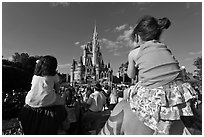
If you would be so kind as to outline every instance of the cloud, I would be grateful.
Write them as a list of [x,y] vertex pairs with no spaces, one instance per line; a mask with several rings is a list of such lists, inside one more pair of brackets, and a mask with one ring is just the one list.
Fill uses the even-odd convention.
[[8,57],[8,60],[12,62],[13,60],[14,62],[14,60],[13,56],[9,56],[11,57]]
[[[133,27],[131,26],[127,27],[129,26],[127,24],[123,25],[122,25],[117,28],[122,30],[120,32],[117,37],[116,40],[110,40],[106,38],[101,39],[100,42],[106,49],[108,49],[109,52],[113,53],[114,56],[119,56],[120,54],[120,52],[118,51],[122,50],[123,47],[132,47],[133,45],[132,41],[130,39],[130,34],[132,33]],[[119,31],[115,32],[118,33],[118,32]]]
[[133,30],[133,27],[131,26],[129,26],[129,28],[123,31],[123,33],[117,37],[117,41],[123,45],[125,45],[127,47],[131,47],[132,49],[133,45],[133,44],[130,38],[130,36]]
[[100,42],[104,44],[105,46],[106,44],[106,48],[109,49],[115,49],[120,48],[119,42],[117,41],[112,41],[105,38],[101,39]]
[[122,24],[124,25],[118,26],[114,29],[117,31],[120,31],[124,30],[127,25],[128,24]]
[[190,55],[197,55],[202,54],[202,51],[197,51],[199,52],[189,52]]
[[123,34],[118,36],[117,40],[120,41],[130,41],[130,36],[133,30],[133,27],[129,27],[129,29],[125,30],[124,30]]
[[79,43],[78,41],[73,44],[78,45],[79,45],[80,41]]
[[83,45],[79,46],[83,49],[84,49],[86,45],[85,44]]
[[51,7],[61,6],[66,7],[70,6],[71,3],[69,2],[52,2],[50,3]]
[[120,43],[117,41],[112,41],[105,38],[104,38],[100,40],[100,43],[105,46],[106,50],[107,48],[109,53],[110,51],[114,56],[118,56],[121,54],[117,51],[121,48],[122,48],[122,44],[121,46]]

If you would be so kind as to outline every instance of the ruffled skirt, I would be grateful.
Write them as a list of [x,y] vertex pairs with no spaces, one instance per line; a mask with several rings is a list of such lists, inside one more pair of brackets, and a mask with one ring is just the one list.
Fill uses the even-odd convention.
[[171,123],[175,120],[180,120],[180,116],[193,116],[193,113],[191,109],[189,100],[190,100],[196,97],[196,93],[189,83],[184,83],[181,81],[174,81],[162,86],[155,88],[151,89],[141,86],[141,82],[138,82],[135,86],[131,86],[129,90],[129,100],[132,111],[137,114],[140,120],[144,122],[144,124],[154,130],[155,130],[155,134],[159,133],[164,134],[168,134]]

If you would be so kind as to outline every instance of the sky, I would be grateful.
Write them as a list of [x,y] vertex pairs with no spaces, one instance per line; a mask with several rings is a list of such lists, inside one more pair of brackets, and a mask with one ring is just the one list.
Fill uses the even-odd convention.
[[132,47],[129,41],[129,36],[133,28],[137,23],[138,19],[145,15],[150,15],[159,18],[168,17],[172,24],[168,29],[163,32],[160,40],[166,44],[179,62],[181,66],[185,66],[188,72],[192,72],[196,69],[193,63],[195,58],[202,56],[202,2],[105,2],[100,2],[19,2],[2,2],[2,57],[9,59],[15,52],[22,53],[27,53],[31,56],[40,55],[52,55],[56,57],[58,61],[58,71],[65,74],[70,73],[70,68],[73,58],[78,61],[83,52],[82,47],[90,41],[93,33],[94,26],[96,23],[103,59],[106,65],[109,61],[115,75],[118,70],[119,66],[127,61],[128,54]]

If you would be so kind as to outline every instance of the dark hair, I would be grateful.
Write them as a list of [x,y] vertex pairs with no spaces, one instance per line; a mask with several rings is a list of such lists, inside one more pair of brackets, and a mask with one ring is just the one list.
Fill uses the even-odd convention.
[[34,74],[38,76],[54,76],[57,72],[56,73],[57,65],[57,59],[55,57],[48,55],[41,57],[37,62],[35,69]]
[[96,82],[94,86],[95,90],[100,91],[102,90],[102,85],[101,87],[100,83],[97,82],[97,84]]
[[137,37],[137,33],[140,36],[143,41],[155,40],[159,40],[159,38],[163,29],[168,29],[171,24],[170,20],[169,19],[165,17],[161,19],[157,19],[151,16],[147,15],[148,16],[144,16],[139,22],[134,29],[131,35],[131,38],[134,42],[136,35]]

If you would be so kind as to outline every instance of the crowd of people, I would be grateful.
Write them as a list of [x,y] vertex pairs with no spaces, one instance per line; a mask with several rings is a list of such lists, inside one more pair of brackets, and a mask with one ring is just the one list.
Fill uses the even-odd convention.
[[[56,70],[57,66],[57,60],[54,56],[47,55],[36,61],[36,66],[34,74],[32,81],[32,85],[31,89],[27,94],[25,98],[25,104],[20,114],[19,119],[23,128],[24,134],[60,134],[64,133],[65,134],[70,127],[71,123],[79,122],[79,120],[81,124],[76,128],[80,128],[77,132],[83,134],[87,134],[88,130],[91,130],[94,125],[98,125],[95,120],[101,116],[97,114],[106,110],[112,110],[118,102],[118,92],[115,86],[114,87],[106,85],[102,86],[100,83],[96,83],[88,85],[80,85],[73,87],[69,85],[64,86],[60,86],[60,80]],[[74,109],[74,111],[70,111]]]
[[[182,127],[182,117],[193,117],[194,115],[192,102],[197,96],[197,94],[190,84],[184,81],[183,81],[180,67],[178,62],[169,49],[164,43],[160,42],[160,36],[164,30],[169,28],[171,24],[170,20],[166,18],[157,19],[151,16],[144,16],[137,24],[133,30],[131,37],[134,45],[134,49],[130,51],[128,58],[128,68],[127,73],[129,77],[134,79],[137,77],[138,81],[134,85],[122,87],[115,85],[103,85],[97,82],[92,85],[69,87],[62,87],[60,90],[59,79],[56,69],[57,69],[57,58],[48,55],[41,58],[37,61],[34,75],[32,81],[32,85],[31,89],[26,96],[25,103],[20,116],[20,120],[25,134],[59,134],[59,131],[66,131],[71,128],[70,121],[71,113],[68,108],[78,105],[80,109],[76,115],[74,122],[79,121],[79,134],[88,134],[95,129],[95,134],[145,134],[166,135],[174,133],[179,130],[171,129],[174,127]],[[102,117],[102,113],[109,109],[110,115],[102,125],[96,122]]]

